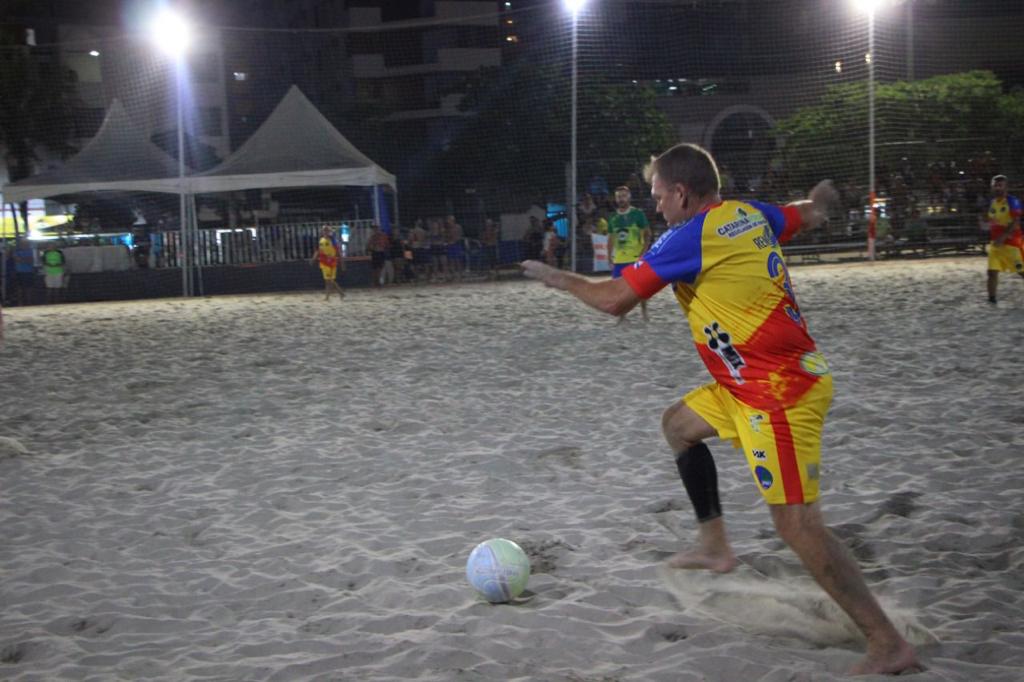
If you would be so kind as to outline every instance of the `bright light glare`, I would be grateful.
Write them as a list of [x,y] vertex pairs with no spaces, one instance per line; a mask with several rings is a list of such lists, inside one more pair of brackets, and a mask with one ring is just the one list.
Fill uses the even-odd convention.
[[564,0],[564,4],[567,10],[569,10],[574,17],[581,11],[583,7],[586,3],[586,0]]
[[91,56],[95,57],[99,57],[101,53],[97,50],[92,50],[87,53]]
[[854,4],[862,11],[870,15],[875,13],[880,8],[884,1],[885,0],[854,0]]
[[191,28],[182,16],[168,9],[164,9],[156,17],[151,27],[151,35],[156,44],[168,55],[178,57],[186,52],[190,41]]

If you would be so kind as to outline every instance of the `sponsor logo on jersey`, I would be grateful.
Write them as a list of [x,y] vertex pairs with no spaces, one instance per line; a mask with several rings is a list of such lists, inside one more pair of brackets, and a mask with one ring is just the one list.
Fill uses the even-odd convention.
[[760,250],[773,247],[777,244],[777,240],[769,225],[765,225],[763,232],[761,235],[754,237],[754,245]]
[[648,250],[647,253],[652,255],[658,252],[666,242],[679,232],[682,225],[679,225],[672,227],[661,235]]
[[824,357],[820,352],[815,351],[804,353],[801,358],[800,363],[802,368],[809,373],[816,376],[824,376],[829,374],[830,370]]
[[704,332],[708,339],[707,344],[710,349],[720,357],[737,384],[743,384],[744,380],[740,372],[746,366],[746,362],[731,343],[731,335],[721,328],[717,320],[704,328]]
[[767,461],[767,455],[765,450],[761,449],[752,449],[752,455],[755,460],[763,461]]
[[733,239],[753,229],[765,226],[766,222],[763,216],[759,213],[753,217],[741,208],[737,209],[738,218],[717,228],[717,234],[726,238]]

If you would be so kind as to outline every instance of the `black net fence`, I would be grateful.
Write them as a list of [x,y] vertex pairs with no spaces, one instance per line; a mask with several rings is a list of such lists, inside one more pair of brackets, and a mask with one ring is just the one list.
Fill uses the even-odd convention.
[[[351,279],[426,282],[513,272],[520,259],[540,255],[546,222],[559,234],[558,264],[593,271],[593,240],[605,230],[616,187],[626,186],[657,232],[667,229],[654,210],[641,171],[651,156],[682,140],[702,145],[717,158],[725,197],[753,197],[780,203],[802,197],[818,179],[833,178],[842,197],[827,225],[788,246],[793,256],[866,258],[869,206],[869,157],[873,145],[879,257],[982,251],[986,237],[978,225],[993,174],[1008,174],[1012,192],[1024,192],[1024,10],[1015,1],[879,3],[873,22],[855,3],[807,0],[678,2],[593,1],[574,18],[558,3],[437,1],[410,10],[401,3],[348,3],[314,29],[214,27],[193,16],[194,35],[180,62],[164,53],[140,27],[65,27],[50,41],[27,45],[22,28],[9,26],[0,46],[0,121],[7,173],[3,207],[5,271],[15,267],[16,238],[26,238],[37,259],[50,240],[59,242],[72,272],[104,282],[82,297],[121,297],[180,292],[183,263],[192,293],[317,287],[319,273],[308,264],[321,230],[328,225],[352,264]],[[391,266],[375,268],[373,251],[384,252]]]

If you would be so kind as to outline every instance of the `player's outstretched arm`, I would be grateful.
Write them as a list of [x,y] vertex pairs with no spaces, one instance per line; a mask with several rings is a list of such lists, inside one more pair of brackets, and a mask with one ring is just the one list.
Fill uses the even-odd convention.
[[838,202],[838,194],[833,185],[832,181],[827,179],[820,182],[809,192],[806,200],[792,202],[788,205],[798,209],[801,216],[801,231],[815,229],[826,220],[829,207]]
[[624,279],[619,279],[596,281],[577,274],[557,269],[535,260],[526,260],[519,265],[527,277],[541,281],[548,286],[567,292],[591,307],[614,316],[619,316],[628,312],[642,300]]

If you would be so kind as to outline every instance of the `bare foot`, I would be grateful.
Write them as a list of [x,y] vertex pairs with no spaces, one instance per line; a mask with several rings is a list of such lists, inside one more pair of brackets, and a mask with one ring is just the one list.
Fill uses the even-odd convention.
[[667,560],[668,567],[680,569],[704,569],[722,573],[727,573],[733,570],[739,562],[731,552],[725,553],[712,553],[702,548],[694,548],[678,552]]
[[922,672],[925,668],[920,662],[913,647],[905,641],[901,640],[895,646],[884,649],[880,647],[869,647],[867,655],[850,670],[851,676],[874,674],[889,674],[898,675]]

